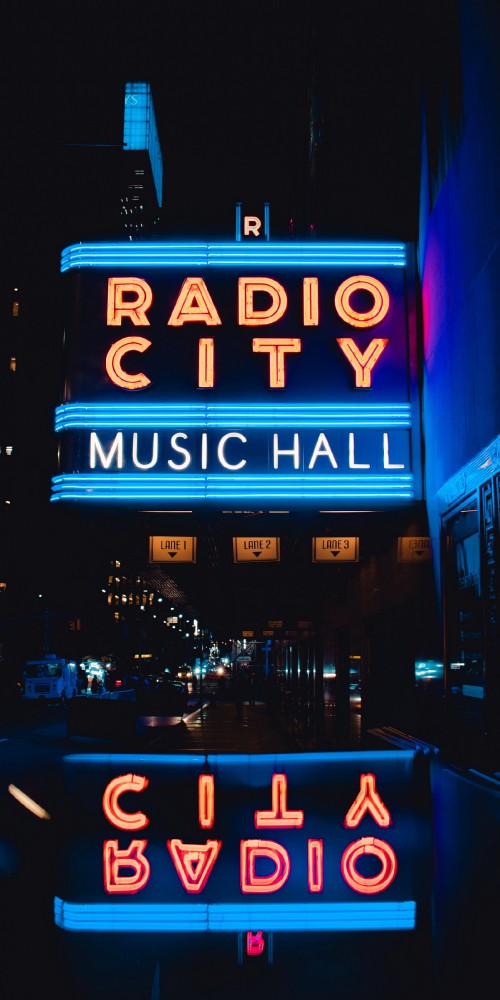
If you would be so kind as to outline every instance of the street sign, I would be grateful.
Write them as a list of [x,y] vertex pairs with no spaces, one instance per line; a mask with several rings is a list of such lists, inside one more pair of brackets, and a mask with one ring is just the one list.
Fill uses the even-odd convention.
[[272,637],[274,636],[274,632],[271,628],[271,630],[262,630],[262,635],[266,637]]
[[150,562],[196,562],[196,537],[180,536],[150,536],[149,559]]
[[431,560],[432,556],[431,537],[415,537],[409,536],[398,538],[398,561],[426,562]]
[[274,620],[272,621],[268,621],[268,627],[271,629],[278,629],[283,628],[283,620]]
[[321,536],[312,539],[312,562],[321,562],[326,561],[331,563],[342,561],[353,561],[357,562],[359,558],[359,537],[343,537]]
[[234,562],[259,562],[280,561],[280,539],[275,537],[233,537],[233,546]]
[[254,636],[254,631],[252,630],[242,630],[242,637],[245,638],[253,638]]

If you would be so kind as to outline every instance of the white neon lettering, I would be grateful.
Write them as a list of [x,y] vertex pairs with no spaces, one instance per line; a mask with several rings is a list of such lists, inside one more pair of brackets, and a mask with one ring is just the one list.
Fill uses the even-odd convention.
[[124,463],[123,432],[118,432],[110,446],[107,456],[99,439],[96,432],[92,431],[90,435],[90,458],[89,462],[91,470],[97,467],[97,458],[99,458],[101,466],[106,469],[110,468],[112,462],[116,459],[117,468],[123,469]]
[[390,463],[389,454],[389,435],[385,432],[383,435],[383,448],[384,460],[383,465],[384,469],[404,469],[405,467],[404,463]]
[[293,449],[279,449],[279,436],[276,432],[273,436],[273,468],[276,469],[279,467],[279,456],[293,456],[293,464],[295,469],[298,469],[300,465],[299,434],[294,432],[293,439]]
[[201,466],[202,470],[206,470],[208,466],[208,434],[205,432],[202,433],[201,450]]
[[132,461],[134,466],[141,469],[149,469],[156,465],[158,460],[158,432],[154,432],[152,446],[152,455],[151,460],[147,463],[141,463],[138,458],[138,434],[134,432],[132,440]]
[[246,437],[242,434],[236,432],[232,432],[223,436],[219,442],[217,449],[217,454],[220,464],[226,469],[235,471],[243,468],[246,464],[246,460],[242,459],[239,463],[231,464],[226,460],[224,453],[224,449],[227,441],[232,438],[238,439],[243,443],[247,443]]
[[317,441],[312,454],[308,467],[310,469],[314,468],[317,458],[321,456],[327,456],[333,468],[338,468],[338,464],[325,434],[322,432],[318,437]]
[[354,469],[370,469],[370,464],[356,463],[355,460],[354,447],[355,449],[355,435],[351,432],[349,435],[349,468]]
[[169,467],[177,471],[181,471],[189,467],[191,463],[191,456],[188,450],[177,444],[178,439],[188,440],[188,435],[183,432],[178,432],[171,437],[170,443],[173,450],[185,456],[183,462],[175,463],[172,459],[168,459],[167,463]]

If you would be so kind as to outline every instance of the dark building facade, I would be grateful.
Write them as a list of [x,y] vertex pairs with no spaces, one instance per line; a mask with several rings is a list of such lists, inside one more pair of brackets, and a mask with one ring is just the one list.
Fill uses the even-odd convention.
[[498,630],[499,544],[499,457],[500,399],[497,386],[500,356],[498,310],[495,297],[499,282],[500,185],[498,175],[500,140],[496,126],[500,105],[500,80],[498,57],[500,38],[500,12],[494,3],[465,1],[451,8],[439,62],[427,67],[422,138],[419,257],[421,282],[424,368],[423,375],[423,423],[425,443],[426,498],[433,548],[435,576],[440,603],[447,713],[460,724],[486,733],[497,748],[500,701]]

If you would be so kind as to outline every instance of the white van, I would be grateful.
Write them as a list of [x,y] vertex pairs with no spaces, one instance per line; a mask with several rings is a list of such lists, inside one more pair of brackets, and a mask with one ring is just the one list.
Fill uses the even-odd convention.
[[41,658],[26,661],[23,671],[24,688],[22,696],[26,699],[43,699],[61,704],[67,700],[76,696],[78,692],[77,665],[75,661],[71,661],[58,657],[54,654],[49,654]]

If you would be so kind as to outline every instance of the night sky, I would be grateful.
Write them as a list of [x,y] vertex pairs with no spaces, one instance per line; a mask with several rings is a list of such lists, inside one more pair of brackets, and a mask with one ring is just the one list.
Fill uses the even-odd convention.
[[[416,239],[419,145],[419,76],[416,63],[426,5],[388,0],[343,3],[272,0],[119,3],[89,0],[82,4],[45,3],[37,5],[21,0],[3,16],[2,127],[7,142],[2,169],[11,192],[5,212],[14,229],[45,223],[51,209],[50,168],[41,166],[57,148],[66,144],[120,144],[124,81],[140,78],[151,82],[164,159],[164,210],[161,236],[234,237],[234,207],[237,200],[270,201],[272,238],[289,238],[292,218],[294,238]],[[309,157],[311,86],[313,82],[316,129],[315,181],[311,180]]]

